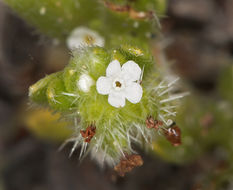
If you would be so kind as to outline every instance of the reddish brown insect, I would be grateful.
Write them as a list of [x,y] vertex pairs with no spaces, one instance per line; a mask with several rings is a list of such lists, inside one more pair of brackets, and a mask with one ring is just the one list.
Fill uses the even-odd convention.
[[164,135],[169,142],[174,146],[179,146],[181,143],[181,131],[179,127],[178,127],[175,123],[171,125],[170,128],[166,129],[168,130],[163,129]]
[[132,154],[134,155],[126,155],[125,158],[121,159],[120,163],[114,167],[114,169],[118,174],[119,175],[123,177],[125,174],[125,173],[129,172],[134,168],[142,165],[143,163],[143,161],[140,155]]
[[80,132],[83,138],[85,138],[85,142],[89,143],[95,134],[96,132],[96,128],[94,124],[89,125],[86,129],[87,130],[80,130]]
[[146,123],[147,128],[153,128],[157,130],[159,129],[159,127],[163,125],[163,122],[161,121],[156,120],[151,116],[149,116],[148,118],[147,116]]

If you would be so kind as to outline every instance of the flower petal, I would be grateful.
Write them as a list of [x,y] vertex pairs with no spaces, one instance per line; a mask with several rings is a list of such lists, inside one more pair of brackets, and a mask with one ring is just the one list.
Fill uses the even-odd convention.
[[103,76],[99,77],[96,83],[96,88],[99,94],[101,94],[105,95],[110,93],[111,87],[111,81],[108,77],[104,77]]
[[132,103],[136,104],[136,103],[140,102],[140,101],[142,97],[143,91],[141,85],[140,85],[137,83],[134,82],[132,83],[128,86],[126,87],[125,92],[125,96],[127,99],[128,100]]
[[124,93],[120,92],[111,92],[108,97],[108,100],[109,104],[117,108],[122,107],[126,106],[125,105],[125,98]]
[[109,77],[114,76],[118,74],[120,74],[121,70],[121,66],[118,60],[113,60],[108,66],[106,70],[106,76]]
[[95,37],[96,37],[95,42],[93,45],[100,46],[100,47],[104,47],[105,43],[105,42],[104,38],[103,38],[97,34]]
[[127,81],[136,81],[140,79],[141,71],[141,69],[138,64],[131,60],[129,61],[127,61],[124,65],[123,63],[122,70],[122,74],[126,82]]
[[83,41],[81,37],[74,37],[76,38],[72,37],[67,40],[67,45],[70,50],[72,50],[78,48],[82,45]]

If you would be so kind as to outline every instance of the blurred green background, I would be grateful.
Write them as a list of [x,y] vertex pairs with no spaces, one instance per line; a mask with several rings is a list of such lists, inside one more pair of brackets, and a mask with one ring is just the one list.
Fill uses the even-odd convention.
[[[135,27],[135,21],[128,18],[128,14],[114,14],[105,7],[97,6],[96,1],[91,1],[76,14],[75,1],[61,1],[66,7],[56,4],[58,9],[48,1],[42,1],[35,5],[27,4],[28,0],[21,0],[14,4],[15,0],[5,0],[20,13],[21,17],[14,11],[0,1],[0,190],[66,190],[77,190],[99,189],[113,190],[118,189],[151,190],[233,190],[233,26],[233,0],[181,0],[155,1],[154,7],[161,19],[161,34],[158,33],[158,25],[150,20],[146,22],[138,21],[140,27]],[[154,149],[146,153],[138,149],[144,160],[144,165],[134,170],[124,178],[120,178],[113,173],[111,168],[100,169],[88,156],[81,163],[78,159],[79,150],[70,159],[68,157],[72,144],[60,151],[57,150],[64,140],[70,136],[72,130],[66,127],[69,123],[58,121],[59,115],[45,109],[32,107],[28,102],[28,87],[46,74],[61,70],[68,62],[70,54],[63,40],[76,25],[85,25],[100,32],[108,40],[106,47],[117,45],[123,40],[144,46],[149,43],[158,64],[165,64],[169,69],[169,74],[175,74],[181,77],[180,89],[191,93],[182,102],[177,119],[177,123],[182,130],[182,145],[178,147],[172,147],[162,136],[153,144]],[[152,6],[143,6],[139,3],[133,8],[148,11]],[[45,12],[37,7],[53,7]],[[86,21],[91,17],[97,17],[91,22]],[[55,17],[46,17],[51,11]],[[73,19],[72,15],[80,14],[81,16]],[[67,12],[68,7],[74,7],[71,12]],[[122,27],[114,24],[122,21]],[[149,38],[146,31],[150,31]],[[58,19],[61,14],[63,19]],[[119,1],[121,5],[125,1]]]

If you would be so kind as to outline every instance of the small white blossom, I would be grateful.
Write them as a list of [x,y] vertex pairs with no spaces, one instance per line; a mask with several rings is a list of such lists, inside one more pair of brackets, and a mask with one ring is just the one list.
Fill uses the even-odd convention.
[[41,15],[45,15],[46,11],[46,8],[45,7],[41,7],[39,12],[40,12]]
[[82,90],[84,92],[89,92],[91,86],[94,84],[94,80],[87,74],[82,74],[79,79],[77,85],[81,91]]
[[67,39],[67,44],[68,48],[72,50],[73,49],[78,48],[81,46],[86,45],[84,46],[92,45],[96,45],[102,47],[104,46],[105,42],[104,38],[101,36],[95,31],[88,29],[90,28],[82,27],[77,27],[72,31],[70,35]]
[[136,104],[137,103],[141,100],[143,92],[141,85],[138,83],[141,75],[141,69],[138,65],[138,64],[133,61],[128,61],[121,66],[119,62],[120,61],[114,60],[108,66],[106,70],[106,77],[102,76],[98,78],[96,85],[97,90],[99,94],[108,95],[108,100],[109,104],[117,108],[126,106],[125,105],[125,98],[132,103]]

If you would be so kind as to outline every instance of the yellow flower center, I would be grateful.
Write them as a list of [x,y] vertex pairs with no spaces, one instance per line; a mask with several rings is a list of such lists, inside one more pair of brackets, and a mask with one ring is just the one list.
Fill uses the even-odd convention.
[[116,87],[121,87],[123,85],[118,81],[115,82]]
[[95,38],[93,38],[93,37],[89,35],[85,35],[84,40],[88,45],[91,45],[95,43]]

